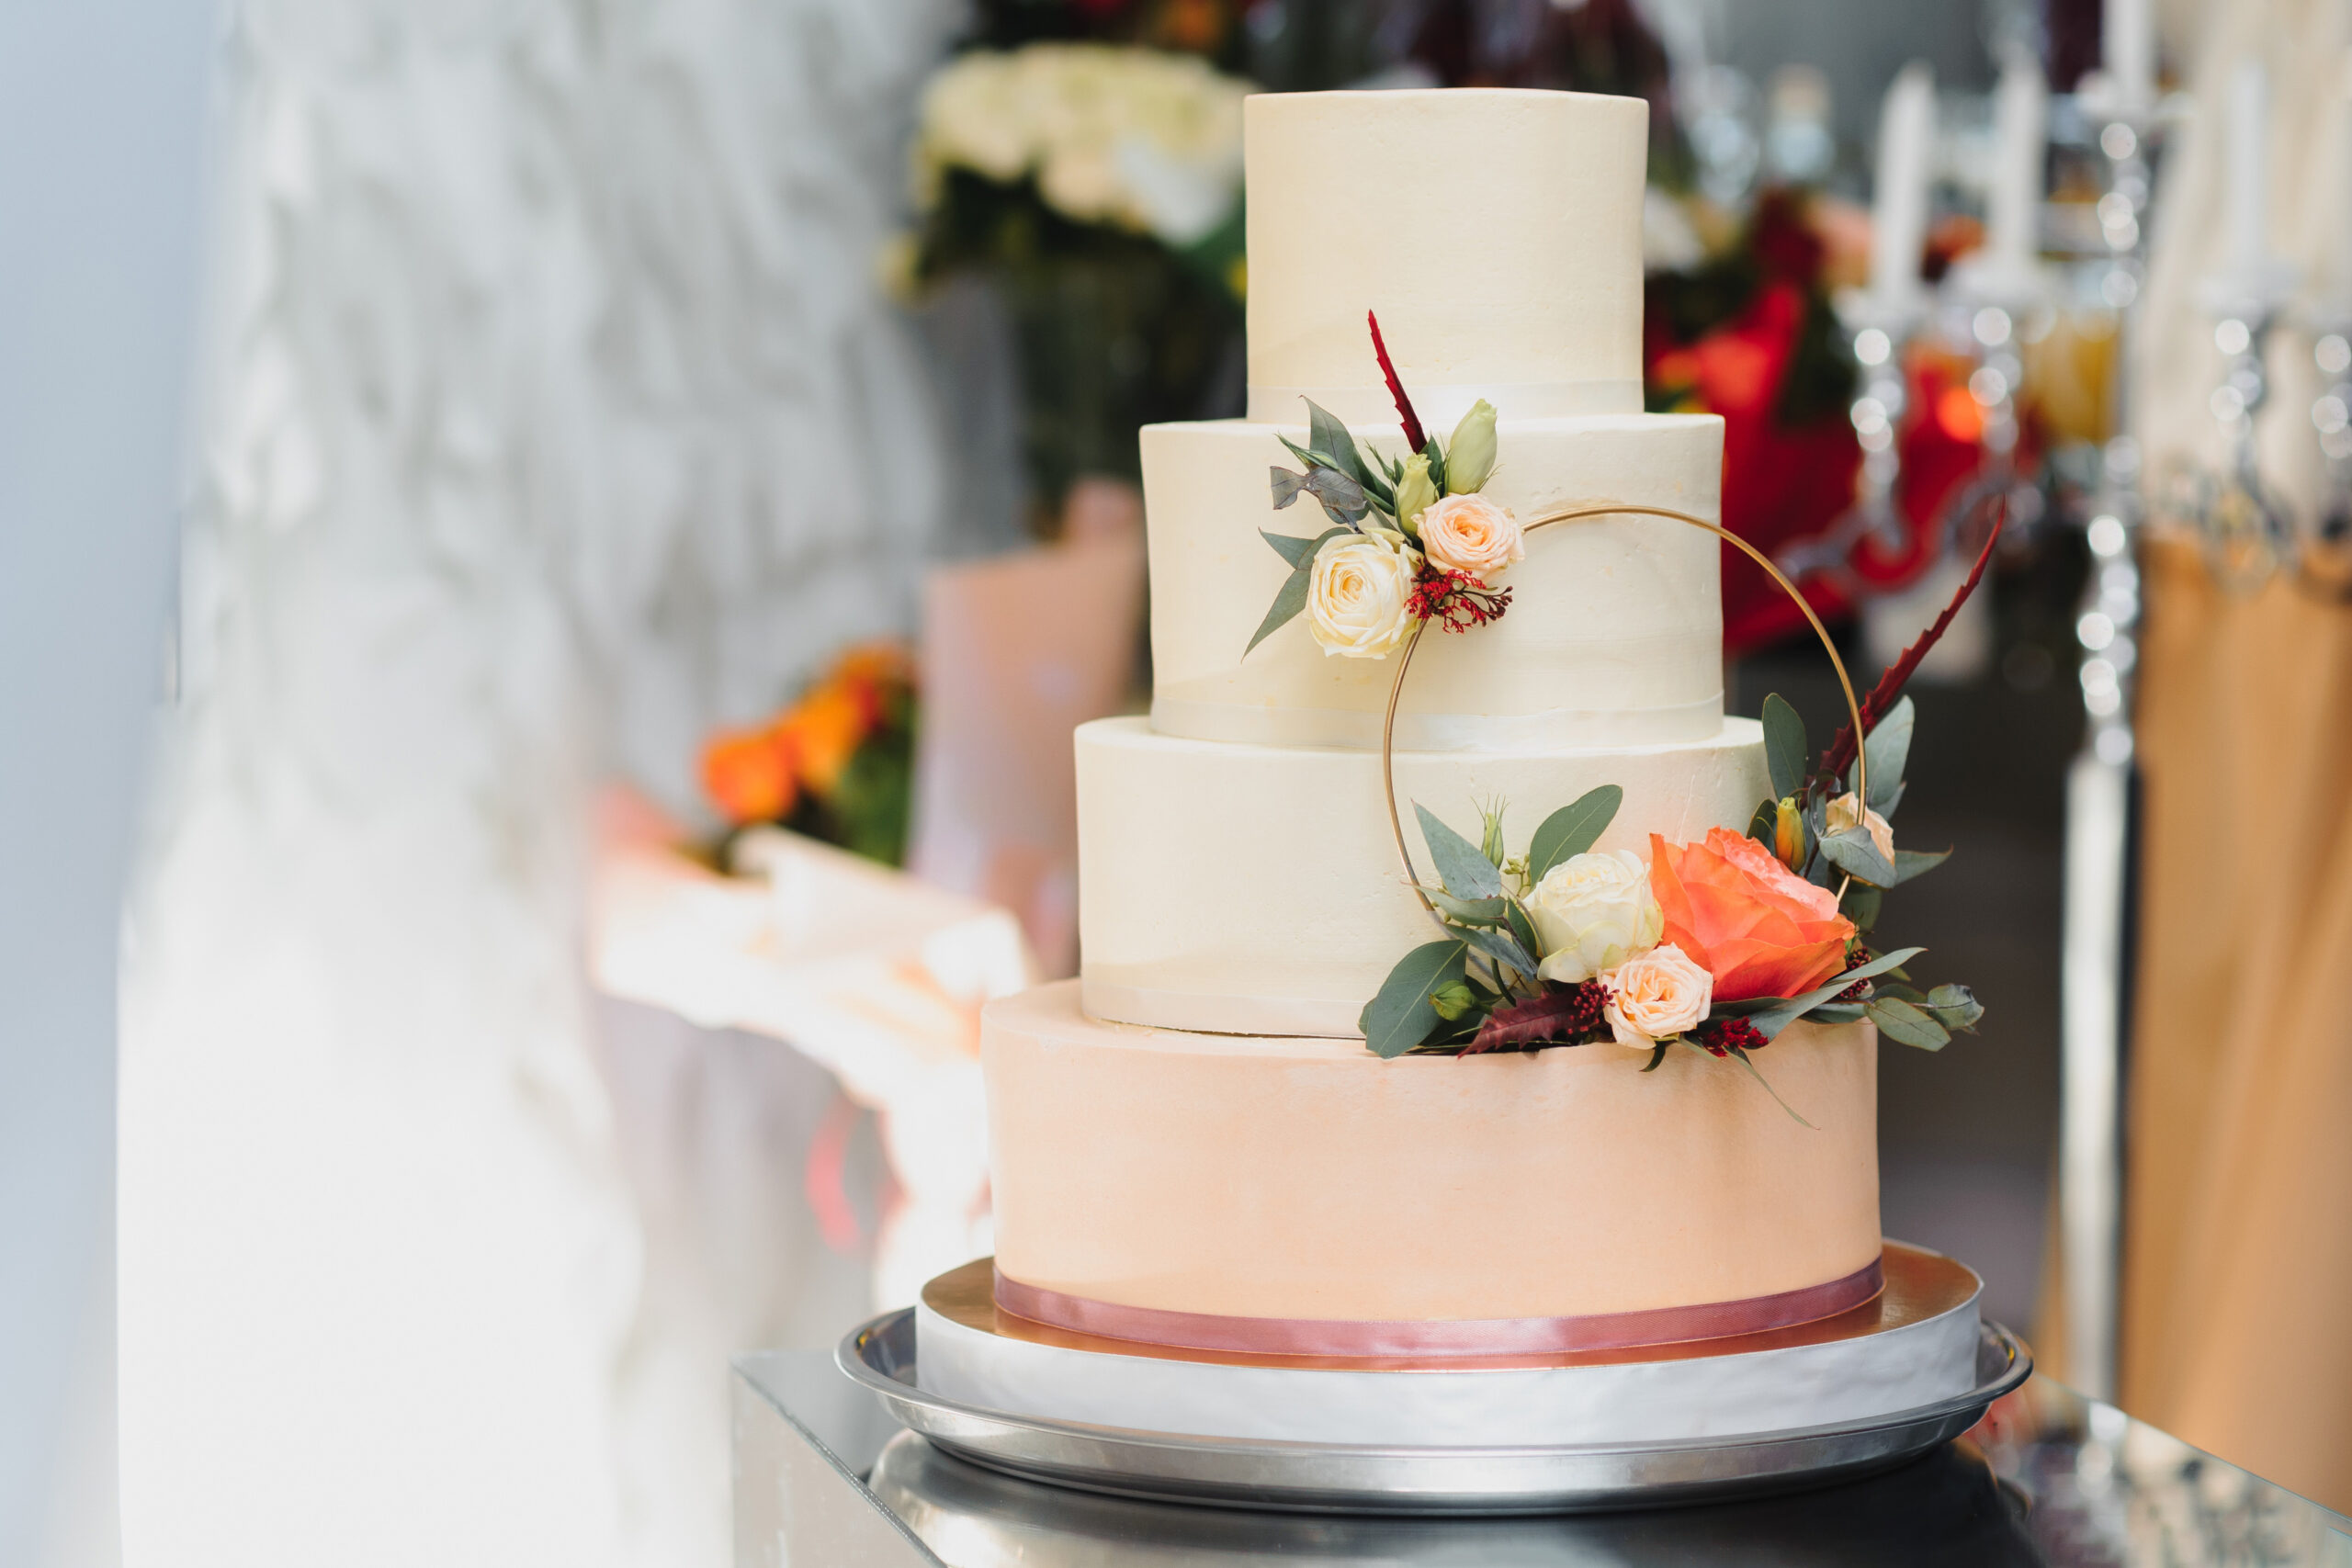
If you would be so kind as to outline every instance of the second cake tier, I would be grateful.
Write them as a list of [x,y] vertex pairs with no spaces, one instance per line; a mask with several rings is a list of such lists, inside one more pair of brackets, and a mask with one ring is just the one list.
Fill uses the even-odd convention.
[[[1076,736],[1080,829],[1082,1009],[1093,1018],[1183,1030],[1241,1034],[1357,1036],[1359,1013],[1399,958],[1438,933],[1404,881],[1384,795],[1378,752],[1211,742],[1157,733],[1141,718],[1116,718],[1081,726]],[[1596,848],[1645,849],[1650,833],[1686,842],[1718,826],[1743,828],[1770,789],[1760,731],[1754,720],[1725,719],[1707,739],[1643,746],[1477,752],[1396,752],[1394,764],[1398,808],[1421,875],[1432,875],[1413,808],[1419,803],[1474,843],[1480,838],[1482,804],[1503,802],[1505,841],[1516,854],[1548,814],[1606,784],[1623,788],[1623,805]]]

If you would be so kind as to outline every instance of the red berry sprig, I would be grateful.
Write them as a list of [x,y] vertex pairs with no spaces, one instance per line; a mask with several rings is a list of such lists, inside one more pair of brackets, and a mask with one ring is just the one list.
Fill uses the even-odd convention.
[[1461,633],[1500,618],[1510,603],[1511,589],[1494,589],[1465,570],[1423,567],[1407,608],[1419,621],[1436,621],[1444,632]]

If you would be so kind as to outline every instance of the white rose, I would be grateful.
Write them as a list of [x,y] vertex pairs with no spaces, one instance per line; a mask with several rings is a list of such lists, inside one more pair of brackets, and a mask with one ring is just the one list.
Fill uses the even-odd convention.
[[1675,945],[1668,942],[1632,959],[1602,977],[1611,993],[1603,1011],[1619,1044],[1643,1049],[1698,1025],[1706,1016],[1712,1002],[1712,975]]
[[1480,495],[1473,493],[1446,496],[1421,511],[1419,530],[1419,545],[1431,562],[1442,568],[1462,570],[1490,583],[1510,564],[1524,558],[1522,530],[1510,511]]
[[1313,637],[1329,657],[1384,658],[1400,643],[1411,623],[1408,605],[1419,567],[1412,552],[1390,535],[1343,535],[1327,543],[1315,557],[1310,575],[1306,612]]
[[1662,932],[1662,914],[1651,888],[1646,866],[1634,851],[1579,853],[1552,867],[1526,897],[1525,905],[1545,953],[1539,970],[1544,978],[1566,984],[1587,980],[1656,945]]
[[1866,824],[1869,839],[1891,865],[1894,860],[1894,849],[1891,825],[1882,815],[1861,807],[1855,794],[1850,791],[1827,802],[1825,818],[1826,833],[1834,834],[1853,829],[1860,823]]

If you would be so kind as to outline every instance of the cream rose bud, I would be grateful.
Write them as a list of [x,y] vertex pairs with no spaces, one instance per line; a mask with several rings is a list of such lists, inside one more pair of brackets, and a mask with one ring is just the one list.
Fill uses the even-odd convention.
[[1545,955],[1540,965],[1541,977],[1566,984],[1589,979],[1655,946],[1662,933],[1662,914],[1651,887],[1647,867],[1633,851],[1577,854],[1552,867],[1523,900]]
[[1419,515],[1419,544],[1432,563],[1442,568],[1464,571],[1485,581],[1493,581],[1510,564],[1524,558],[1521,528],[1509,510],[1478,494],[1453,494],[1428,505]]
[[1463,415],[1444,450],[1448,491],[1465,494],[1479,490],[1490,476],[1497,457],[1497,411],[1483,398]]
[[1712,975],[1676,945],[1667,942],[1630,960],[1601,977],[1611,992],[1602,1012],[1619,1044],[1644,1050],[1695,1026],[1705,1019],[1712,1002]]
[[1315,558],[1310,574],[1306,609],[1311,634],[1328,654],[1352,658],[1384,658],[1399,645],[1411,623],[1409,603],[1418,572],[1418,559],[1396,535],[1342,535],[1325,544]]
[[1869,839],[1891,865],[1894,860],[1894,848],[1891,824],[1880,814],[1861,807],[1853,791],[1829,800],[1826,807],[1825,823],[1826,832],[1833,835],[1854,828],[1860,823],[1866,823]]
[[1430,474],[1429,460],[1425,455],[1416,454],[1406,459],[1401,477],[1395,485],[1395,515],[1399,525],[1410,531],[1416,520],[1427,507],[1438,500],[1438,492]]

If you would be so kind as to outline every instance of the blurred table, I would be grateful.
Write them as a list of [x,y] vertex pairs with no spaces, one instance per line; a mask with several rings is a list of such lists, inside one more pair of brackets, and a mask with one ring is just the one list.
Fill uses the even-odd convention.
[[1523,1518],[1459,1519],[1285,1515],[1198,1508],[1095,1496],[1003,1476],[955,1459],[899,1427],[819,1351],[745,1355],[734,1363],[735,1532],[737,1568],[815,1564],[926,1565],[1204,1564],[1286,1561],[1631,1568],[1649,1564],[1845,1568],[1888,1563],[2122,1568],[2352,1568],[2352,1522],[2038,1376],[1965,1438],[1892,1473],[1856,1483],[1775,1498],[1669,1511]]

